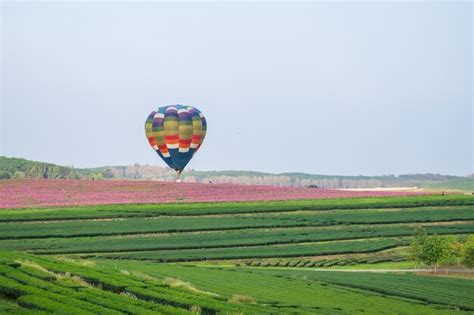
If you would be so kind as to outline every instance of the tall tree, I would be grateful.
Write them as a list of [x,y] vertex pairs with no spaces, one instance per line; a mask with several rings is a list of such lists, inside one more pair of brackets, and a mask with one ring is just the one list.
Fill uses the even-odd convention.
[[463,256],[462,261],[464,265],[471,268],[474,267],[474,235],[470,235],[466,240],[463,245]]
[[418,263],[422,263],[424,262],[423,251],[423,247],[426,242],[428,237],[425,229],[421,226],[417,226],[415,229],[409,252],[410,254],[410,258],[416,262]]

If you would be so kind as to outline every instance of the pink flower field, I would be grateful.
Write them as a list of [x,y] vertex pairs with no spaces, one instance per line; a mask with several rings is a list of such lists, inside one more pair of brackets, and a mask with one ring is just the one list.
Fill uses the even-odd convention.
[[256,201],[331,198],[373,196],[392,196],[413,195],[413,192],[374,191],[351,191],[265,186],[251,186],[224,184],[181,183],[149,181],[120,181],[52,180],[22,179],[24,180],[0,180],[0,208],[14,208],[56,206],[108,204],[145,203],[196,202],[241,201]]

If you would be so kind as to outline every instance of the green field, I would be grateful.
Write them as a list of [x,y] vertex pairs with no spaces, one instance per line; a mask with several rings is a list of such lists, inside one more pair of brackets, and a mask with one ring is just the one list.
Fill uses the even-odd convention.
[[357,209],[400,208],[407,208],[437,206],[451,206],[474,205],[474,197],[467,195],[427,195],[423,196],[409,196],[377,198],[369,197],[308,200],[299,200],[256,202],[185,203],[170,203],[149,205],[145,204],[110,205],[84,206],[43,208],[9,209],[1,210],[0,222],[25,221],[68,220],[121,218],[142,217],[204,215],[284,212],[312,210]]
[[341,268],[354,269],[360,268],[373,269],[414,267],[407,259],[407,248],[415,227],[422,225],[429,234],[466,236],[474,233],[474,197],[465,195],[427,196],[309,200],[273,202],[213,203],[151,205],[116,205],[27,209],[8,209],[0,211],[0,313],[126,314],[180,314],[191,313],[214,314],[286,314],[290,313],[339,314],[367,313],[372,314],[444,314],[474,311],[474,280],[403,273],[387,274],[336,271]]
[[427,184],[424,188],[432,190],[445,190],[450,191],[448,190],[457,191],[463,191],[467,192],[474,193],[474,178],[470,177],[472,178],[461,178],[448,180],[439,182],[435,182]]
[[63,312],[70,314],[117,314],[124,312],[139,314],[184,314],[198,310],[205,314],[228,313],[261,314],[313,313],[320,314],[351,314],[355,313],[388,314],[398,313],[445,314],[474,310],[474,303],[470,294],[474,288],[473,281],[464,279],[429,277],[413,275],[394,275],[362,273],[354,274],[339,272],[326,272],[253,268],[231,268],[159,264],[129,261],[121,262],[106,260],[89,261],[40,257],[12,252],[2,252],[0,268],[0,291],[9,298],[1,306],[7,312],[25,312],[32,310]]

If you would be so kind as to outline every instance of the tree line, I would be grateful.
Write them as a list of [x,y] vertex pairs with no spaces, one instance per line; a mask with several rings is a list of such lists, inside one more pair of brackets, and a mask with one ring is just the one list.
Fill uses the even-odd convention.
[[[345,176],[317,175],[302,173],[288,173],[274,174],[261,172],[239,171],[198,171],[188,168],[182,175],[182,181],[193,183],[204,183],[254,185],[289,186],[298,187],[332,189],[389,187],[424,187],[428,185],[452,185],[452,181],[462,181],[462,185],[458,182],[456,187],[469,191],[474,190],[474,178],[462,177],[434,174],[422,174],[374,176]],[[155,165],[139,164],[135,163],[127,166],[109,166],[83,169],[15,158],[0,157],[0,179],[20,178],[59,179],[90,179],[94,180],[109,179],[128,179],[174,181],[176,176],[175,172],[169,168]]]
[[15,179],[26,178],[49,179],[79,179],[80,177],[79,173],[71,167],[58,166],[58,165],[47,163],[31,161],[25,159],[15,158],[0,157],[0,179]]

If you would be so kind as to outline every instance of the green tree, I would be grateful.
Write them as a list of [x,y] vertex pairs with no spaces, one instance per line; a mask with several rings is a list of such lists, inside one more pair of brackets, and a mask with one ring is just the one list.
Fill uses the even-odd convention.
[[418,263],[422,263],[431,266],[436,271],[440,264],[449,265],[457,263],[459,265],[463,255],[463,248],[465,247],[456,236],[447,236],[443,237],[439,236],[428,236],[425,229],[420,226],[415,229],[409,252],[411,259]]
[[463,255],[463,244],[459,239],[458,237],[454,236],[449,236],[445,237],[448,243],[448,252],[443,262],[445,264],[455,264],[459,266],[461,263]]
[[423,263],[431,266],[434,270],[436,272],[440,264],[444,262],[449,260],[450,254],[450,244],[448,239],[442,237],[436,236],[428,237],[422,246],[422,253]]
[[474,267],[474,235],[470,235],[465,241],[463,245],[462,254],[462,260],[463,264],[467,267],[472,268]]
[[423,252],[423,245],[425,244],[428,237],[426,231],[422,226],[418,226],[417,228],[416,226],[414,233],[409,252],[409,255],[411,259],[418,263],[422,263],[424,261]]

